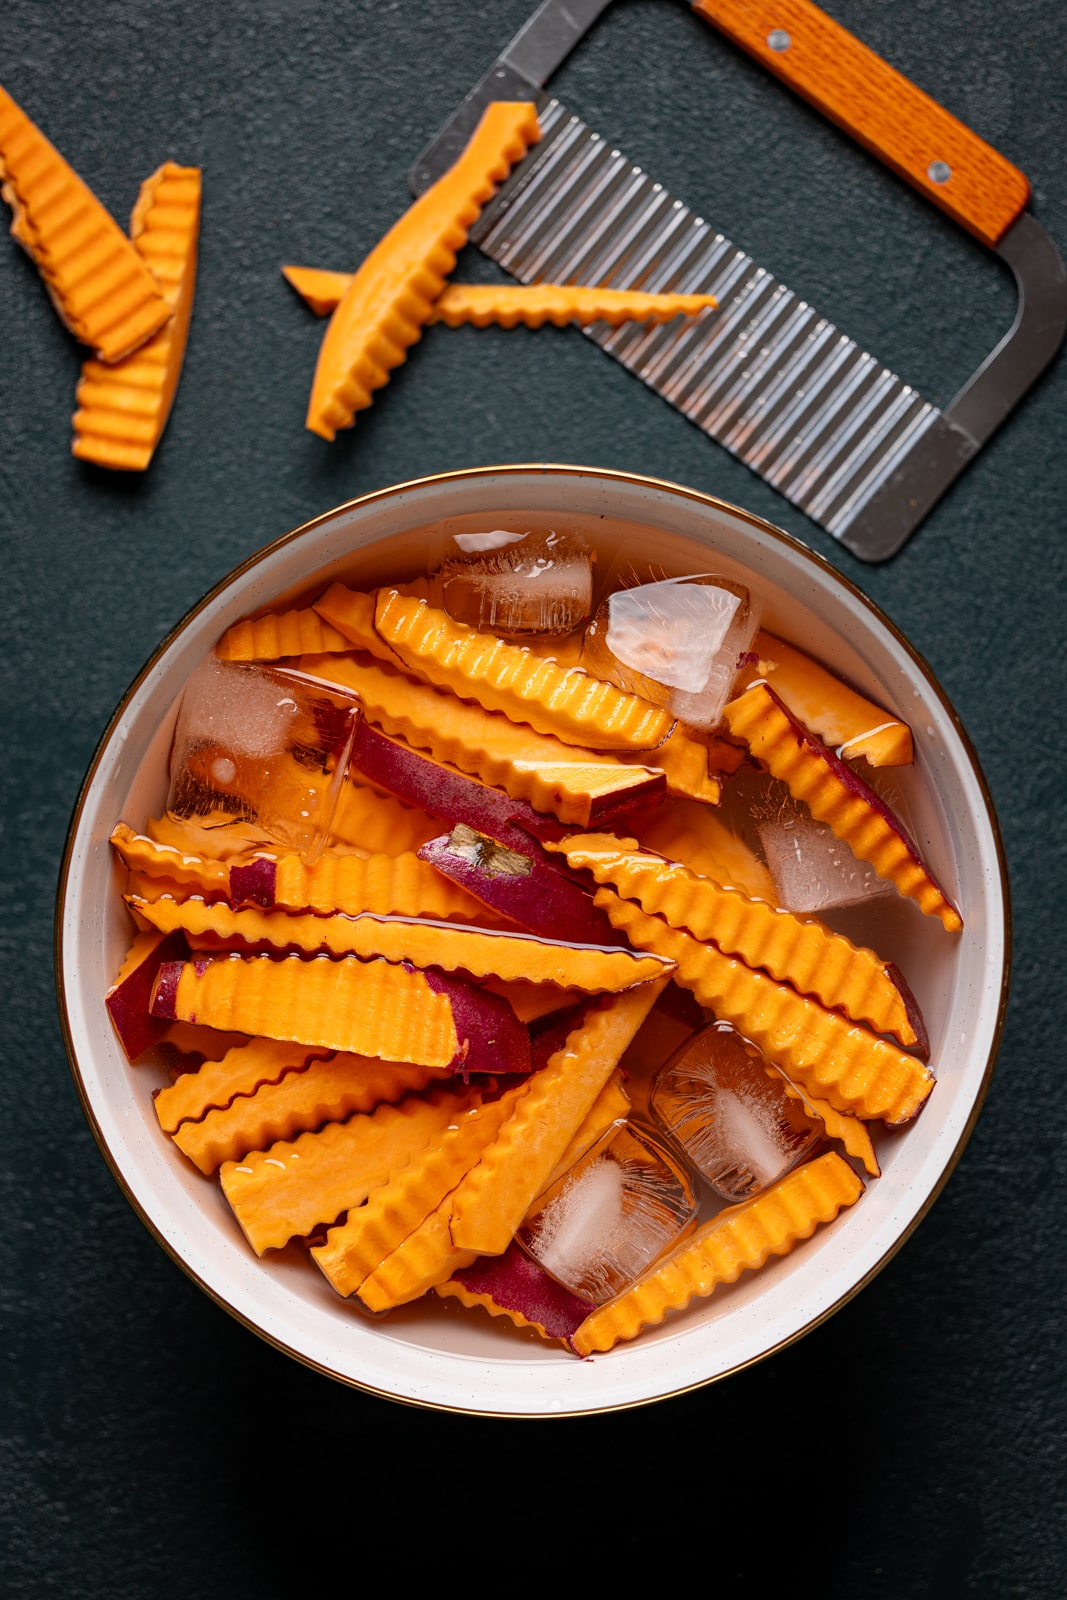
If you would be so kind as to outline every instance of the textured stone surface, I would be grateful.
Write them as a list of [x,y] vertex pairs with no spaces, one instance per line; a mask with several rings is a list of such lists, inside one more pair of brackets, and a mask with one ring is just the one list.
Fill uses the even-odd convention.
[[[752,1525],[746,1464],[780,1462],[772,1530],[723,1542],[718,1581],[738,1593],[803,1570],[823,1595],[1030,1597],[1062,1593],[1062,1158],[1063,792],[1053,720],[1062,693],[1067,363],[1050,373],[895,562],[867,569],[573,331],[432,330],[356,429],[329,448],[301,426],[319,330],[278,275],[281,261],[349,268],[405,205],[408,163],[526,14],[527,0],[421,8],[376,0],[182,0],[169,8],[134,0],[7,0],[0,14],[0,79],[123,219],[143,177],[165,158],[203,164],[206,176],[201,278],[187,365],[168,435],[148,476],[129,481],[80,466],[68,454],[77,354],[20,251],[0,237],[0,532],[4,557],[3,740],[4,1218],[0,1246],[5,1309],[1,1575],[10,1594],[128,1599],[316,1593],[331,1508],[352,1505],[341,1524],[357,1572],[412,1496],[447,1543],[506,1548],[485,1526],[484,1452],[507,1452],[552,1518],[545,1552],[559,1558],[593,1507],[572,1463],[665,1461],[690,1439],[715,1479],[718,1526]],[[542,458],[632,468],[709,490],[778,522],[814,545],[886,609],[938,671],[977,748],[999,811],[1014,882],[1017,972],[1002,1054],[982,1118],[949,1187],[913,1239],[872,1285],[812,1338],[730,1382],[637,1414],[522,1428],[422,1414],[339,1389],[258,1342],[189,1283],[134,1217],[93,1144],[64,1061],[51,979],[51,907],[67,821],[96,739],[126,685],[165,632],[234,564],[305,518],[356,493],[439,469]],[[1012,319],[1012,286],[987,256],[751,64],[666,0],[630,0],[601,25],[558,84],[567,103],[933,399],[945,403]],[[986,0],[926,0],[910,7],[837,0],[832,13],[991,139],[1031,176],[1039,220],[1067,246],[1064,54],[1060,6],[1038,0],[1006,10]],[[606,1515],[619,1553],[661,1560],[662,1496],[637,1516]],[[810,1522],[803,1488],[826,1472]],[[473,255],[464,276],[495,272]]]

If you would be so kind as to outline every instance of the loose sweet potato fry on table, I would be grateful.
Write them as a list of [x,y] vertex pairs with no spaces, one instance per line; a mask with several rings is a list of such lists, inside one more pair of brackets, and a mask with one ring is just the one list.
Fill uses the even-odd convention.
[[[679,315],[692,316],[717,306],[715,296],[698,294],[656,293],[589,286],[544,284],[526,285],[488,285],[449,283],[434,303],[428,324],[444,323],[453,327],[464,325],[537,328],[547,321],[561,327],[571,322],[586,324],[602,321],[616,327],[626,322],[666,322]],[[287,265],[282,267],[283,276],[318,316],[332,313],[352,282],[351,274]]]
[[201,171],[166,163],[144,183],[131,219],[131,238],[174,313],[168,322],[141,347],[111,366],[92,360],[85,362],[78,386],[72,450],[76,457],[112,469],[143,470],[148,466],[168,420],[184,360],[194,292],[201,195]]
[[308,429],[332,441],[338,429],[351,426],[356,411],[370,405],[373,391],[382,386],[419,337],[479,211],[511,168],[540,137],[536,108],[526,102],[494,102],[487,107],[472,137],[454,166],[412,205],[361,265],[331,318],[324,337],[313,382],[306,423]]
[[0,193],[14,212],[11,233],[35,261],[59,315],[74,335],[95,350],[102,361],[116,362],[146,341],[171,318],[172,310],[144,260],[104,207],[6,91],[0,88]]

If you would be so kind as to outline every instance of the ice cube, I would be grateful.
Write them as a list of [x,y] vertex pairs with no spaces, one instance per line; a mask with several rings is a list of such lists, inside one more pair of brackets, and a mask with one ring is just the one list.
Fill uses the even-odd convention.
[[517,1236],[521,1245],[549,1274],[571,1292],[599,1305],[618,1293],[690,1227],[696,1216],[696,1201],[690,1181],[678,1163],[649,1136],[623,1123],[609,1133],[551,1188],[536,1213],[528,1218]]
[[818,912],[851,905],[893,892],[893,885],[878,875],[869,863],[856,857],[848,844],[838,839],[828,825],[813,818],[808,808],[785,793],[771,814],[757,819],[756,827],[765,860],[775,882],[777,904],[794,913]]
[[170,761],[170,789],[167,808],[173,817],[211,827],[228,826],[234,838],[247,840],[249,847],[271,842],[311,859],[325,843],[339,787],[344,777],[359,713],[358,702],[295,673],[255,664],[224,662],[211,655],[191,675],[181,700]]
[[657,1074],[650,1096],[650,1112],[658,1127],[673,1141],[718,1194],[731,1201],[753,1196],[785,1173],[824,1133],[822,1121],[810,1114],[804,1102],[789,1095],[779,1074],[768,1073],[766,1060],[728,1024],[713,1023],[696,1035]]
[[670,579],[618,591],[607,598],[586,630],[582,662],[590,671],[671,710],[681,721],[705,730],[716,727],[742,661],[751,646],[759,621],[758,609],[744,586],[713,574],[694,578]]
[[448,536],[445,554],[435,573],[446,612],[457,621],[513,638],[542,634],[563,636],[583,624],[592,610],[592,550],[581,536],[560,532],[491,530],[483,532],[455,533]]

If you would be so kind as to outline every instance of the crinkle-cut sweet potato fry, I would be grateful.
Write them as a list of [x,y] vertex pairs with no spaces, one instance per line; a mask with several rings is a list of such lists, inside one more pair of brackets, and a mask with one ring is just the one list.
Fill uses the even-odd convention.
[[201,170],[165,163],[144,184],[132,215],[130,235],[173,313],[169,321],[139,348],[111,365],[94,360],[85,361],[77,388],[72,451],[76,457],[110,469],[139,471],[147,469],[169,419],[185,355],[194,295],[201,197]]
[[617,1342],[635,1337],[644,1328],[661,1323],[669,1311],[684,1309],[694,1298],[709,1296],[718,1284],[734,1282],[742,1271],[759,1269],[771,1256],[786,1256],[798,1242],[811,1236],[819,1225],[831,1222],[843,1208],[854,1203],[864,1191],[863,1181],[837,1153],[829,1152],[790,1172],[755,1198],[720,1212],[652,1266],[618,1296],[592,1312],[571,1339],[572,1348],[582,1357],[611,1349]]
[[309,864],[298,856],[257,857],[247,864],[232,864],[229,873],[229,898],[234,907],[247,903],[322,914],[337,912],[354,915],[360,912],[470,922],[485,920],[486,908],[470,894],[443,877],[410,850],[394,856],[377,852],[366,856],[330,848]]
[[341,786],[330,825],[331,838],[335,843],[350,845],[372,854],[399,856],[416,850],[440,834],[440,821],[419,808],[404,803],[365,784],[358,783],[350,773]]
[[[517,285],[492,285],[451,282],[446,285],[434,303],[427,322],[455,327],[465,325],[539,328],[546,322],[559,326],[604,322],[616,328],[627,322],[667,322],[678,316],[694,316],[718,305],[714,296],[701,294],[661,293],[590,286],[545,284]],[[280,268],[287,281],[317,315],[330,315],[350,285],[353,274],[289,265]]]
[[673,717],[662,708],[577,669],[563,669],[495,636],[453,621],[444,611],[389,589],[379,590],[374,628],[410,671],[430,682],[510,718],[563,741],[596,749],[649,751],[665,740],[675,726]]
[[788,1079],[780,1069],[769,1063],[765,1069],[768,1075],[778,1080],[782,1085],[786,1094],[800,1101],[823,1122],[826,1135],[843,1145],[847,1155],[860,1163],[869,1176],[878,1177],[881,1171],[869,1130],[865,1122],[855,1116],[841,1113],[827,1101],[802,1091]]
[[829,749],[795,719],[766,683],[756,683],[726,707],[723,715],[730,729],[801,802],[861,859],[866,861],[904,897],[914,900],[924,914],[938,917],[948,932],[962,929],[962,919],[922,861],[916,848],[883,801]]
[[393,1103],[447,1075],[446,1069],[362,1057],[347,1053],[337,1053],[286,1072],[275,1082],[263,1083],[252,1093],[235,1097],[229,1105],[208,1111],[199,1121],[184,1120],[172,1135],[176,1144],[204,1173],[211,1174],[226,1160],[235,1159],[332,1122],[341,1122],[354,1113],[365,1113],[384,1103]]
[[663,772],[667,793],[672,796],[691,799],[709,805],[719,805],[723,787],[719,773],[712,769],[718,749],[733,750],[722,741],[718,741],[715,748],[697,732],[684,731],[677,726],[663,742],[654,749],[638,754],[622,754],[623,761],[639,761],[644,765]]
[[161,1038],[167,1023],[151,1014],[151,999],[161,968],[169,962],[180,958],[184,951],[184,942],[180,936],[146,929],[136,935],[113,984],[105,995],[105,1004],[116,1032],[129,1060],[134,1061]]
[[750,897],[776,904],[775,885],[767,867],[735,832],[707,806],[676,798],[667,801],[648,817],[637,819],[633,829],[642,847],[682,864],[699,875],[711,878],[727,887],[737,887]]
[[349,645],[395,667],[399,666],[399,658],[378,633],[375,624],[376,592],[365,592],[352,589],[336,581],[313,604],[313,610],[329,625],[349,641]]
[[172,310],[144,259],[96,197],[6,91],[0,88],[0,194],[14,212],[11,232],[35,262],[61,319],[78,339],[95,350],[103,362],[116,362],[143,344],[171,318]]
[[496,1142],[458,1188],[453,1202],[450,1229],[455,1246],[482,1254],[500,1254],[506,1249],[533,1200],[542,1190],[618,1063],[668,981],[664,979],[590,1005],[563,1045],[531,1079],[528,1093],[521,1098]]
[[[126,868],[126,897],[130,902],[140,898],[146,901],[156,901],[166,896],[171,899],[188,899],[191,893],[201,893],[191,883],[182,883],[176,878],[164,878],[148,872],[133,872]],[[131,914],[138,928],[149,928],[150,924],[131,907]]]
[[255,618],[241,620],[228,628],[215,646],[215,655],[220,659],[230,661],[271,661],[308,654],[319,654],[350,650],[352,641],[329,623],[311,606],[279,612],[269,612]]
[[129,871],[188,887],[206,897],[214,894],[226,896],[229,885],[229,868],[222,862],[181,850],[172,845],[162,844],[120,822],[112,831],[110,842]]
[[[541,1192],[545,1193],[573,1166],[584,1156],[611,1127],[625,1120],[631,1109],[631,1101],[625,1087],[625,1072],[617,1067],[598,1095],[589,1112],[574,1134],[555,1167],[549,1175]],[[541,1198],[536,1196],[529,1209],[535,1210]]]
[[648,915],[662,917],[672,928],[681,929],[777,979],[881,1033],[892,1033],[905,1048],[919,1043],[914,1015],[888,967],[874,951],[858,946],[814,919],[803,919],[695,874],[681,864],[639,850],[636,841],[604,834],[574,835],[556,845],[546,841],[546,849],[561,852],[572,867],[588,869],[598,884],[612,886],[622,898],[636,901]]
[[459,700],[455,695],[376,662],[336,656],[302,656],[299,670],[357,695],[366,718],[387,734],[493,786],[543,812],[554,814],[565,822],[588,826],[594,818],[603,820],[657,798],[665,783],[644,767],[625,764],[614,757],[567,744],[474,703]]
[[[370,1310],[380,1311],[412,1301],[476,1260],[476,1252],[457,1248],[453,1243],[449,1226],[453,1194],[449,1194],[409,1236],[375,1268],[359,1287],[358,1296]],[[544,1187],[548,1188],[564,1168],[564,1162],[572,1165],[616,1118],[614,1114],[625,1097],[620,1085],[620,1073],[614,1071]]]
[[194,897],[186,900],[130,901],[131,909],[162,932],[180,931],[201,942],[198,948],[298,949],[310,955],[377,957],[391,963],[408,962],[421,969],[431,967],[481,978],[493,976],[508,980],[547,981],[561,988],[580,989],[583,993],[618,992],[669,974],[671,965],[655,956],[638,956],[627,948],[605,949],[575,945],[518,931],[482,930],[408,917],[385,917],[372,913],[345,915],[263,911],[253,906],[237,911],[224,903],[210,903]]
[[164,965],[157,981],[154,1015],[176,1020],[200,1021],[222,1029],[432,1066],[450,1067],[460,1045],[448,995],[433,989],[425,974],[380,960],[287,957],[280,960],[265,956],[226,956]]
[[922,1062],[887,1040],[762,973],[648,914],[604,887],[594,897],[612,922],[636,947],[654,950],[676,961],[675,981],[691,991],[705,1008],[732,1025],[807,1092],[830,1101],[838,1110],[870,1120],[879,1119],[896,1126],[916,1116],[935,1085],[934,1075]]
[[356,411],[370,405],[374,390],[382,386],[419,337],[472,225],[500,182],[540,136],[536,109],[529,102],[493,102],[486,108],[471,139],[451,169],[417,199],[362,263],[328,323],[317,363],[307,415],[306,427],[328,440],[353,423]]
[[365,1204],[349,1211],[343,1221],[329,1231],[324,1244],[314,1247],[310,1254],[338,1293],[347,1296],[357,1292],[364,1279],[416,1229],[455,1188],[497,1134],[528,1085],[507,1090],[500,1098],[473,1106],[459,1115],[421,1155],[370,1194]]
[[494,1317],[504,1317],[517,1327],[534,1329],[543,1340],[567,1344],[590,1313],[589,1303],[578,1298],[553,1280],[515,1243],[502,1256],[481,1258],[435,1289],[439,1297],[456,1299],[467,1308],[480,1307]]
[[395,1105],[386,1104],[289,1141],[281,1141],[260,1152],[249,1153],[242,1161],[225,1161],[219,1173],[222,1188],[252,1248],[261,1256],[266,1249],[283,1247],[292,1237],[309,1235],[316,1227],[331,1225],[349,1209],[362,1204],[370,1192],[405,1166],[478,1097],[473,1090],[447,1087],[406,1096]]
[[737,696],[757,678],[767,677],[774,690],[795,717],[844,757],[865,759],[872,766],[907,765],[914,759],[911,727],[847,685],[824,666],[785,641],[761,629],[753,642],[752,654],[758,659],[739,673],[736,692]]
[[219,1059],[206,1060],[197,1071],[184,1073],[171,1085],[159,1091],[154,1098],[154,1108],[162,1130],[171,1134],[186,1120],[198,1121],[210,1111],[227,1108],[237,1096],[251,1096],[264,1084],[277,1082],[285,1073],[302,1069],[317,1052],[308,1047],[297,1043],[254,1038],[228,1051]]
[[471,1264],[477,1257],[477,1251],[460,1249],[453,1243],[450,1232],[450,1218],[453,1196],[449,1193],[420,1225],[363,1280],[358,1290],[358,1297],[368,1309],[378,1312],[409,1303],[452,1276],[458,1270]]
[[143,828],[146,836],[158,844],[171,847],[185,854],[202,856],[206,859],[230,863],[234,858],[245,859],[255,850],[270,850],[273,842],[267,837],[256,839],[246,824],[214,821],[207,822],[197,818],[178,818],[164,812],[161,816],[148,818]]

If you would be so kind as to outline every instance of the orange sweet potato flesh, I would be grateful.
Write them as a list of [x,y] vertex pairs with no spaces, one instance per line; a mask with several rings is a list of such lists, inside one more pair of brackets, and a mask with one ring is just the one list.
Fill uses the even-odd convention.
[[300,1132],[321,1128],[324,1124],[343,1121],[354,1113],[367,1113],[379,1105],[399,1101],[404,1095],[421,1089],[442,1073],[441,1069],[363,1057],[348,1053],[337,1053],[284,1073],[276,1082],[261,1083],[253,1093],[238,1095],[226,1106],[209,1110],[200,1120],[184,1120],[173,1133],[174,1142],[206,1175],[215,1171],[223,1161],[235,1159],[279,1141],[294,1139]]
[[174,846],[161,844],[145,835],[138,834],[125,823],[118,823],[112,832],[110,842],[127,868],[132,872],[166,880],[173,884],[190,888],[203,895],[225,895],[228,887],[228,869],[223,863],[183,851]]
[[[455,695],[409,677],[378,662],[326,655],[301,657],[300,670],[357,694],[366,719],[388,734],[494,787],[566,822],[588,826],[593,817],[611,815],[639,798],[643,804],[656,798],[664,784],[643,767],[626,764],[608,755],[566,744],[552,736],[537,733],[499,713],[458,699]],[[706,749],[702,766],[707,780]]]
[[801,802],[861,859],[865,860],[904,897],[914,900],[924,914],[938,917],[947,931],[959,931],[963,920],[920,859],[917,850],[877,796],[853,775],[835,755],[792,717],[767,684],[757,682],[724,709],[724,717],[730,729]]
[[671,733],[675,721],[666,710],[579,670],[562,668],[492,635],[453,621],[445,612],[392,590],[381,590],[375,610],[375,629],[408,669],[424,679],[459,696],[568,743],[596,749],[652,749]]
[[310,606],[281,612],[270,612],[256,618],[244,619],[228,628],[215,647],[215,655],[220,659],[234,661],[268,661],[314,653],[348,650],[351,646],[348,638],[333,627]]
[[919,1112],[934,1087],[934,1076],[924,1064],[899,1047],[739,961],[667,924],[607,889],[598,890],[593,900],[636,947],[653,950],[676,961],[675,981],[692,992],[719,1020],[729,1022],[806,1091],[826,1099],[840,1111],[897,1125],[906,1123]]
[[783,982],[881,1033],[893,1033],[905,1047],[917,1044],[918,1037],[902,993],[876,952],[855,945],[814,919],[803,919],[695,874],[679,864],[637,849],[636,842],[606,834],[574,835],[559,844],[547,842],[545,848],[564,854],[570,866],[589,870],[598,884],[610,884],[623,898],[636,901],[647,914],[662,917],[672,928],[681,929]]
[[779,1081],[787,1095],[802,1102],[824,1125],[826,1135],[842,1144],[847,1154],[862,1165],[869,1176],[880,1177],[880,1167],[867,1124],[857,1117],[840,1112],[826,1101],[810,1094],[802,1093],[779,1069],[768,1063],[765,1068],[767,1075]]
[[418,1298],[428,1290],[450,1279],[455,1272],[470,1265],[476,1258],[478,1252],[461,1248],[452,1243],[450,1221],[453,1194],[448,1194],[422,1223],[363,1280],[358,1291],[359,1298],[370,1310],[378,1312],[393,1308]]
[[488,1103],[472,1106],[457,1116],[436,1142],[388,1182],[371,1192],[365,1205],[350,1210],[345,1219],[329,1232],[325,1242],[311,1251],[313,1259],[339,1293],[348,1296],[401,1244],[454,1189],[495,1137],[525,1089],[525,1084]]
[[493,976],[509,980],[542,981],[587,993],[616,992],[662,977],[671,968],[657,957],[639,956],[624,948],[610,950],[547,939],[525,933],[457,927],[418,918],[386,917],[365,913],[357,916],[263,911],[253,906],[236,911],[224,903],[210,903],[196,897],[184,900],[130,901],[133,912],[164,933],[182,929],[199,948],[298,949],[312,955],[379,957],[388,963],[409,962],[418,967],[465,973],[476,978]]
[[759,663],[748,667],[738,676],[736,694],[740,693],[758,677],[767,677],[775,691],[795,716],[847,759],[863,757],[871,766],[907,765],[914,759],[911,727],[859,693],[799,649],[770,633],[758,632],[751,648]]
[[356,782],[350,775],[340,789],[331,823],[331,839],[339,844],[364,850],[369,854],[401,855],[415,851],[441,833],[441,821],[422,811]]
[[423,974],[381,961],[311,959],[237,956],[183,963],[165,1012],[175,1020],[200,1021],[211,1027],[432,1066],[448,1067],[456,1056],[458,1040],[448,996],[434,991]]
[[[352,915],[368,912],[380,915],[417,916],[470,923],[485,920],[486,908],[471,895],[439,873],[410,850],[392,856],[376,851],[365,856],[334,849],[324,851],[310,865],[297,855],[282,855],[273,859],[273,888],[269,901],[255,900],[291,911],[309,910],[322,915],[337,912]],[[239,871],[231,874],[231,903],[237,904],[236,886],[242,881]]]
[[418,338],[467,238],[468,230],[497,185],[540,135],[536,110],[527,102],[494,102],[486,108],[473,136],[453,167],[414,203],[359,267],[332,317],[323,338],[305,423],[310,430],[329,440],[352,423],[356,412],[370,404],[374,390],[382,386]]
[[131,238],[173,313],[169,321],[144,344],[115,364],[86,361],[77,389],[72,450],[76,457],[108,468],[135,471],[146,469],[160,440],[171,411],[185,355],[194,294],[201,197],[201,171],[167,162],[145,182],[131,219]]
[[[434,304],[429,321],[455,327],[463,325],[537,328],[547,321],[560,327],[570,322],[585,324],[601,321],[617,327],[626,322],[666,322],[679,315],[692,316],[718,305],[713,295],[650,292],[569,285],[488,285],[448,283]],[[318,316],[331,313],[352,283],[352,274],[288,265],[282,267],[283,276]]]
[[725,886],[737,887],[752,898],[762,899],[773,905],[777,901],[774,881],[766,866],[740,837],[706,806],[675,797],[659,807],[651,816],[636,823],[634,829],[643,847],[684,865],[697,874],[711,878]]
[[308,1047],[295,1043],[257,1038],[235,1047],[218,1060],[206,1060],[198,1070],[181,1074],[173,1084],[160,1090],[153,1101],[162,1131],[173,1134],[184,1121],[202,1119],[209,1111],[228,1107],[237,1096],[252,1096],[262,1084],[278,1082],[287,1072],[300,1070],[315,1053]]
[[80,341],[94,348],[102,361],[114,363],[145,342],[171,318],[172,310],[144,260],[104,207],[6,91],[0,88],[0,193],[15,213],[11,233],[33,258],[62,320]]
[[787,1255],[800,1240],[810,1237],[818,1226],[832,1221],[843,1207],[853,1204],[863,1192],[863,1182],[839,1155],[829,1152],[792,1171],[755,1198],[721,1212],[670,1251],[613,1300],[591,1313],[572,1338],[572,1347],[581,1356],[611,1349],[617,1342],[633,1338],[646,1327],[661,1323],[669,1311],[683,1309],[695,1298],[708,1296],[718,1284],[733,1282],[742,1271],[758,1269],[769,1257]]
[[452,1206],[450,1229],[454,1246],[484,1254],[502,1254],[533,1201],[542,1190],[667,982],[663,980],[593,1004],[559,1050],[533,1075],[511,1118],[504,1125],[499,1138],[459,1187]]
[[252,1247],[259,1255],[323,1225],[330,1225],[347,1210],[362,1203],[373,1189],[384,1183],[437,1137],[475,1097],[469,1092],[455,1093],[444,1088],[406,1097],[395,1105],[386,1104],[367,1114],[357,1113],[346,1120],[250,1154],[241,1161],[225,1161],[220,1172],[221,1187]]

